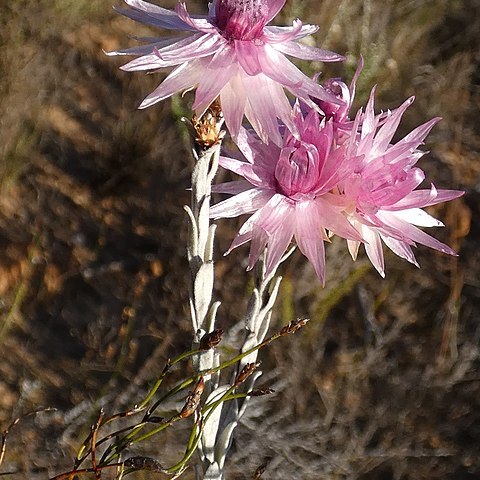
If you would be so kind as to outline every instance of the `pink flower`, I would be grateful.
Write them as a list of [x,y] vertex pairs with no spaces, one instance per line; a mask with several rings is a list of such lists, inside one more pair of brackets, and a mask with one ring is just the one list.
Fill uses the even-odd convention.
[[293,238],[301,251],[310,261],[323,284],[325,280],[325,257],[324,242],[331,232],[353,241],[360,241],[361,237],[348,221],[343,212],[343,205],[337,203],[337,195],[330,193],[348,174],[355,164],[355,158],[346,163],[347,146],[337,146],[334,140],[333,121],[324,119],[321,123],[318,113],[313,109],[304,117],[297,104],[294,109],[295,115],[294,120],[300,139],[295,138],[290,131],[285,130],[282,147],[272,144],[265,144],[244,129],[239,130],[238,145],[246,160],[221,157],[220,165],[244,177],[244,180],[217,185],[214,191],[235,195],[211,208],[211,218],[235,217],[242,214],[252,214],[250,218],[244,223],[229,250],[251,241],[248,269],[252,267],[267,246],[266,270],[270,271],[277,265]]
[[282,8],[286,0],[215,0],[211,2],[208,16],[190,16],[184,3],[178,3],[174,12],[139,0],[125,0],[132,9],[119,9],[123,15],[146,24],[168,29],[189,32],[185,37],[158,39],[144,46],[111,52],[111,55],[138,55],[139,57],[123,66],[126,71],[155,70],[165,67],[175,67],[165,80],[141,103],[140,108],[145,108],[178,92],[196,88],[196,94],[193,108],[200,116],[219,95],[226,123],[233,137],[238,135],[244,114],[264,142],[269,138],[281,145],[281,137],[278,128],[278,118],[293,131],[294,127],[291,117],[291,106],[283,88],[310,104],[310,97],[338,104],[338,99],[305,75],[287,59],[285,55],[301,59],[327,62],[343,60],[340,55],[303,44],[297,41],[317,31],[317,26],[305,25],[299,20],[294,21],[291,27],[266,26]]
[[[413,96],[394,111],[374,116],[374,88],[364,114],[361,110],[357,115],[351,135],[359,137],[350,144],[348,155],[356,160],[357,168],[339,184],[339,201],[344,203],[349,220],[362,237],[368,257],[379,273],[384,276],[384,260],[382,241],[397,255],[418,266],[411,247],[422,244],[451,255],[455,255],[454,250],[420,230],[417,226],[428,227],[444,225],[423,210],[423,208],[460,197],[464,192],[452,190],[437,190],[433,185],[427,190],[415,190],[425,178],[424,172],[415,165],[425,152],[419,151],[419,147],[432,128],[441,119],[435,118],[418,127],[395,144],[391,143],[404,112],[413,103]],[[355,260],[361,242],[357,240],[348,240],[348,249]]]

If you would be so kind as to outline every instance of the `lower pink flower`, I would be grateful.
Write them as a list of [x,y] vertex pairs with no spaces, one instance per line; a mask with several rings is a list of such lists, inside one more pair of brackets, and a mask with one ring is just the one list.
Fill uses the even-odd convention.
[[266,259],[267,271],[271,271],[278,263],[294,238],[302,253],[309,259],[322,283],[325,283],[325,256],[324,241],[328,240],[330,232],[339,235],[351,241],[362,241],[361,236],[349,222],[343,211],[343,205],[337,203],[337,195],[330,192],[350,173],[357,160],[352,156],[347,160],[347,145],[338,146],[335,141],[333,120],[320,120],[318,113],[312,109],[305,117],[296,105],[294,121],[300,138],[295,137],[289,130],[285,130],[282,146],[262,143],[258,138],[242,129],[238,137],[238,145],[245,158],[240,160],[221,156],[220,165],[244,177],[244,180],[214,186],[214,191],[235,195],[211,208],[211,218],[235,217],[242,214],[252,214],[241,228],[229,250],[251,241],[248,269],[252,268],[262,252],[267,249]]

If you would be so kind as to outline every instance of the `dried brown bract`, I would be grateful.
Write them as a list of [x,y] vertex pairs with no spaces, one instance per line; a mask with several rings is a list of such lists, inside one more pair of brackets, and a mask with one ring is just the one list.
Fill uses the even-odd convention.
[[251,397],[257,397],[261,396],[268,395],[275,393],[275,390],[272,389],[268,387],[260,387],[253,389],[248,395]]
[[241,384],[254,373],[256,369],[260,366],[261,362],[256,362],[254,363],[250,363],[246,364],[237,376],[234,385],[237,386]]
[[254,474],[253,479],[254,480],[259,480],[263,474],[266,470],[267,466],[268,465],[264,464],[257,468],[257,469]]
[[309,319],[299,319],[292,321],[280,331],[280,335],[282,336],[291,334],[295,333],[303,327],[308,323]]
[[224,333],[223,329],[216,329],[209,333],[204,334],[200,341],[199,350],[209,350],[217,346],[220,342]]
[[180,418],[186,418],[192,415],[197,409],[204,389],[205,383],[202,376],[195,386],[194,390],[187,396],[185,403],[179,415]]
[[221,132],[219,127],[219,123],[222,117],[221,107],[219,102],[215,100],[206,111],[203,116],[199,118],[194,114],[191,120],[191,123],[196,135],[195,142],[203,149],[207,149],[219,142],[222,138]]

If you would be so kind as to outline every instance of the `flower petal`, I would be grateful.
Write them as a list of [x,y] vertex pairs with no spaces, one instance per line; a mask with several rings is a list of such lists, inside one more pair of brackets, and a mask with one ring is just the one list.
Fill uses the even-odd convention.
[[216,53],[208,64],[205,74],[201,79],[196,90],[195,101],[192,107],[196,112],[198,116],[202,116],[205,111],[219,95],[223,88],[235,74],[238,68],[233,61],[230,48],[223,48]]
[[336,53],[293,41],[288,42],[282,42],[272,46],[274,48],[284,54],[305,60],[310,60],[322,62],[329,62],[344,61],[345,57]]
[[235,48],[236,58],[240,65],[247,74],[251,76],[257,75],[262,72],[262,68],[259,62],[258,55],[259,50],[263,48],[263,46],[256,46],[252,41],[235,40],[234,44]]
[[378,212],[378,216],[387,224],[404,233],[403,234],[414,242],[424,245],[447,254],[455,256],[457,255],[455,251],[448,246],[437,240],[416,227],[396,217],[388,212]]
[[159,86],[143,100],[139,107],[140,108],[146,108],[174,94],[188,89],[196,85],[202,77],[204,73],[204,67],[201,60],[193,60],[195,61],[185,63],[175,68]]
[[244,192],[251,189],[252,185],[245,180],[234,181],[228,182],[212,185],[212,193],[220,193],[234,195]]
[[198,30],[207,33],[214,33],[218,30],[205,16],[192,16],[188,13],[185,2],[178,2],[175,7],[175,12],[182,21],[186,24],[192,29]]
[[268,23],[278,14],[285,4],[287,0],[268,0],[265,2],[268,6],[268,11],[266,17],[266,23]]
[[324,226],[317,215],[316,209],[313,203],[304,202],[297,204],[295,214],[295,220],[296,224],[295,233],[295,239],[300,250],[308,259],[314,267],[315,271],[323,286],[325,285],[325,257],[324,234]]
[[225,218],[231,218],[239,216],[239,215],[251,213],[262,208],[274,196],[275,192],[271,190],[265,190],[253,188],[238,194],[211,207],[210,210],[210,216],[212,219]]
[[143,45],[135,47],[108,52],[104,52],[107,56],[130,55],[144,55],[153,54],[155,48],[159,49],[176,43],[180,40],[177,36],[176,38],[157,39],[147,45]]
[[367,243],[365,243],[365,250],[369,259],[375,268],[382,277],[385,278],[385,271],[383,250],[381,241],[379,233],[368,227],[362,226],[361,230],[363,237]]
[[394,212],[391,212],[391,214],[398,218],[416,226],[429,227],[443,227],[444,225],[442,222],[436,219],[423,210],[419,208],[414,208],[410,209],[406,209]]
[[230,80],[223,88],[220,93],[220,101],[222,110],[226,124],[235,142],[241,127],[247,100],[247,94],[238,73],[232,76]]
[[141,0],[125,0],[126,3],[134,9],[128,9],[113,7],[117,12],[133,20],[156,27],[182,31],[194,30],[194,28],[181,20],[175,12],[166,9]]
[[385,235],[380,234],[383,241],[387,246],[391,250],[398,256],[408,261],[416,266],[420,269],[420,265],[418,263],[410,246],[404,242],[395,239]]
[[320,28],[315,25],[306,25],[295,21],[293,26],[266,26],[264,29],[264,34],[263,36],[266,41],[271,44],[294,40],[298,40],[315,33]]
[[421,208],[452,200],[463,196],[465,192],[456,190],[436,190],[432,184],[432,190],[419,190],[411,192],[398,202],[395,204],[388,207],[387,210],[394,211],[412,208]]
[[161,49],[153,48],[153,53],[138,58],[121,67],[122,70],[129,71],[149,70],[173,66],[206,56],[213,55],[219,48],[222,43],[216,35],[212,35],[196,34]]

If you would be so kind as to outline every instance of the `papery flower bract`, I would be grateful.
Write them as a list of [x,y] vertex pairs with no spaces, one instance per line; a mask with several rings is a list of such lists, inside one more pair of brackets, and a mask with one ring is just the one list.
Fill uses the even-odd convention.
[[[349,124],[350,128],[352,123],[348,117],[349,112],[352,106],[356,90],[356,84],[363,68],[364,62],[363,57],[361,56],[355,73],[349,86],[348,86],[339,78],[335,78],[327,79],[323,84],[324,89],[339,99],[339,103],[333,103],[327,100],[319,99],[312,99],[321,109],[327,119],[333,119],[335,126],[345,129]],[[315,80],[320,76],[316,75]]]
[[119,9],[120,13],[132,19],[153,26],[190,33],[188,37],[157,39],[145,46],[111,52],[110,55],[139,55],[139,57],[123,66],[126,71],[155,70],[165,67],[176,67],[160,85],[141,103],[140,108],[145,108],[178,92],[196,88],[196,94],[193,108],[200,116],[219,95],[226,123],[233,137],[238,135],[244,114],[264,141],[269,138],[280,145],[281,137],[278,128],[278,118],[292,130],[291,106],[285,93],[284,88],[308,103],[311,97],[339,104],[338,99],[305,75],[287,59],[285,55],[301,59],[327,62],[343,60],[340,55],[303,44],[297,41],[317,31],[316,26],[302,24],[300,20],[294,21],[291,27],[266,26],[282,8],[286,0],[215,0],[211,2],[208,16],[190,16],[184,3],[178,3],[174,12],[139,0],[124,0],[132,9]]
[[[422,244],[451,255],[456,255],[452,249],[416,227],[444,226],[441,222],[425,212],[422,208],[460,197],[465,192],[452,190],[438,190],[432,185],[430,190],[415,190],[425,178],[424,172],[414,165],[425,153],[418,149],[432,128],[441,119],[435,118],[418,127],[395,144],[391,143],[405,110],[413,103],[413,96],[394,111],[374,116],[374,88],[364,112],[358,112],[351,135],[359,137],[350,143],[348,155],[357,160],[357,167],[353,173],[345,178],[339,185],[339,201],[344,204],[349,220],[363,238],[367,255],[374,266],[381,275],[385,275],[384,259],[382,241],[397,255],[418,266],[411,247]],[[348,249],[355,260],[361,242],[348,239]]]
[[358,242],[362,238],[346,219],[342,205],[337,205],[336,196],[329,192],[355,167],[355,158],[346,163],[346,146],[336,146],[332,120],[320,120],[319,114],[313,109],[305,117],[296,104],[294,120],[299,139],[286,129],[283,138],[283,145],[279,147],[273,143],[265,144],[244,129],[240,131],[237,143],[246,160],[221,157],[220,165],[244,177],[244,180],[214,186],[214,191],[235,195],[212,207],[211,218],[235,217],[242,214],[253,215],[244,223],[229,250],[251,241],[248,269],[252,267],[267,246],[266,271],[270,271],[277,265],[293,238],[301,251],[310,261],[323,284],[325,280],[325,256],[324,243],[330,232]]

